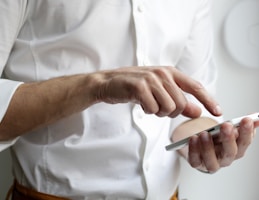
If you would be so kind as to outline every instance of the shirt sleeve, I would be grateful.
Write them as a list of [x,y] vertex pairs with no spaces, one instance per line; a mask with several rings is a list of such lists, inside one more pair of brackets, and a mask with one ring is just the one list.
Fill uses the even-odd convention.
[[[25,13],[27,4],[27,0],[15,1],[5,0],[1,0],[0,3],[0,49],[0,100],[0,124],[6,112],[13,95],[18,87],[23,82],[12,80],[8,80],[7,78],[3,78],[4,76],[4,70],[13,46],[19,32],[21,26],[25,17]],[[0,151],[4,150],[14,143],[19,138],[16,138],[10,141],[0,141]]]
[[[3,79],[0,79],[0,117],[0,123],[1,123],[9,104],[13,94],[17,88],[21,83],[22,82],[11,81]],[[4,150],[12,145],[17,141],[19,137],[17,137],[12,140],[6,141],[0,141],[0,152]]]
[[[201,83],[215,99],[216,92],[217,68],[213,58],[213,29],[212,22],[210,14],[210,0],[201,0],[199,6],[196,11],[193,21],[191,30],[183,52],[181,58],[176,67],[186,74],[190,76]],[[201,107],[202,111],[202,116],[210,117],[215,120],[220,122],[223,120],[222,117],[216,117],[210,114],[200,102],[196,98],[191,95],[187,94],[187,99],[195,103]],[[172,125],[172,130],[188,119],[188,118],[183,116],[179,116],[173,120]]]

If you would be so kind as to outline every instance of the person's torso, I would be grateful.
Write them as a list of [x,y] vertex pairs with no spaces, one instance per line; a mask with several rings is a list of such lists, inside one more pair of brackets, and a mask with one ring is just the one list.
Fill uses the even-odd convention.
[[[174,192],[178,178],[178,164],[176,154],[165,152],[164,146],[170,142],[169,130],[170,122],[169,118],[159,118],[152,115],[145,115],[140,106],[129,104],[111,105],[100,103],[82,112],[61,120],[54,124],[23,136],[13,147],[14,158],[14,173],[17,179],[27,185],[35,187],[40,191],[57,195],[64,195],[77,200],[82,199],[142,199],[146,198],[159,199]],[[22,81],[40,81],[55,77],[80,73],[87,73],[105,69],[111,69],[126,66],[163,65],[176,66],[183,50],[192,25],[192,19],[197,8],[197,1],[177,0],[76,0],[72,1],[62,0],[28,0],[27,15],[4,72],[7,78]],[[161,184],[161,188],[155,188]]]

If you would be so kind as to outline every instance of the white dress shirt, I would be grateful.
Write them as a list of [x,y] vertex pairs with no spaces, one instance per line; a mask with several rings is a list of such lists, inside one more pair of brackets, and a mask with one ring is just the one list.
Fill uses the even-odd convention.
[[[1,75],[0,84],[0,121],[5,114],[11,98],[18,86],[24,82],[39,81],[59,76],[90,72],[127,66],[174,66],[201,82],[214,95],[216,72],[212,60],[213,43],[208,0],[54,0],[0,0],[0,71]],[[135,105],[130,103],[113,105],[103,103],[99,103],[81,112],[61,120],[55,123],[19,137],[12,141],[8,141],[0,143],[0,150],[11,146],[13,161],[13,172],[16,179],[22,184],[28,187],[34,188],[41,192],[70,198],[74,200],[130,200],[137,199],[160,200],[169,199],[174,192],[179,182],[179,162],[177,153],[165,150],[165,146],[169,144],[172,130],[186,119],[181,116],[174,119],[145,114],[139,105]],[[209,115],[203,108],[203,115]],[[191,97],[191,101],[197,101]]]

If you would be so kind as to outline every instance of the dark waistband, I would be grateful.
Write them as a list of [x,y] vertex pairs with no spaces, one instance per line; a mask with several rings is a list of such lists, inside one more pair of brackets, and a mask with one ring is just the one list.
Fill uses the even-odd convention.
[[[43,193],[37,191],[26,187],[20,184],[16,181],[15,180],[7,195],[6,200],[69,200],[69,199],[52,195],[47,194]],[[178,200],[178,190],[176,190],[176,191],[170,200]]]
[[47,194],[43,193],[37,191],[26,187],[20,184],[16,181],[14,181],[14,183],[9,192],[8,193],[6,200],[43,200],[69,200],[69,199],[52,195]]

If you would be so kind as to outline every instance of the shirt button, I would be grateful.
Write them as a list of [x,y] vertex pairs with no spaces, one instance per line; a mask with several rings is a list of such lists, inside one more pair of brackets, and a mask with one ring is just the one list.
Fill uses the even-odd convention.
[[144,12],[144,6],[142,4],[138,6],[138,10],[140,13]]
[[150,66],[151,65],[148,59],[145,59],[143,63],[144,63],[144,66]]
[[144,167],[146,171],[148,171],[150,167],[149,163],[147,162],[146,162]]

